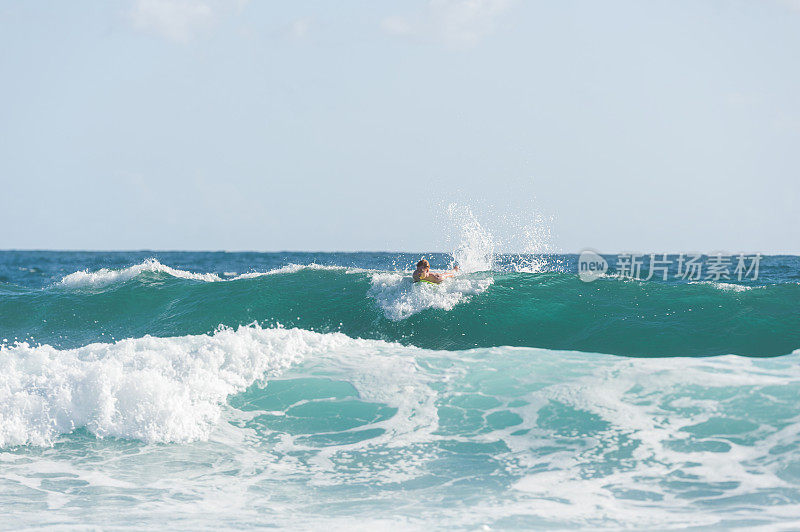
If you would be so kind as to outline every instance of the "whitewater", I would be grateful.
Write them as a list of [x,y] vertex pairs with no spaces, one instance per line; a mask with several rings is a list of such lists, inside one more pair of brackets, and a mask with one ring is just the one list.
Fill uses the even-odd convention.
[[420,254],[395,253],[0,252],[0,506],[3,528],[145,528],[196,529],[274,526],[298,529],[330,529],[701,528],[794,529],[800,526],[800,306],[800,259],[790,256],[764,257],[762,278],[752,282],[579,281],[575,255],[504,255],[484,246],[463,246],[450,254],[425,254],[437,269],[464,263],[464,273],[440,286],[412,284],[409,273]]

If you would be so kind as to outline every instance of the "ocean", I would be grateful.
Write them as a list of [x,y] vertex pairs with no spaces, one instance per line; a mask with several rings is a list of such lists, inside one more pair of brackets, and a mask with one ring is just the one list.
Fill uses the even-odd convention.
[[[233,528],[465,530],[510,529],[799,529],[800,522],[800,257],[763,256],[757,279],[624,279],[607,274],[590,283],[579,280],[576,254],[476,255],[461,250],[452,254],[0,251],[0,528],[108,528],[229,529]],[[455,257],[464,271],[439,286],[411,283],[411,269],[422,255],[436,268],[447,268]]]

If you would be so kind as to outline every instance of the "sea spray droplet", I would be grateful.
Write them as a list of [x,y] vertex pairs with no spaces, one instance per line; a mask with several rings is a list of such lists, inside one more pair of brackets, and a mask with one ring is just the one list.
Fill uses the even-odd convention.
[[451,204],[446,209],[451,222],[457,230],[459,241],[452,254],[456,264],[466,273],[492,270],[494,259],[494,240],[492,234],[483,227],[468,207]]

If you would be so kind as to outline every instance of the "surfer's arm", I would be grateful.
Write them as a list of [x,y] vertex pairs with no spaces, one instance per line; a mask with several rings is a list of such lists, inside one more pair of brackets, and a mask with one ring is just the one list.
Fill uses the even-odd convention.
[[457,271],[460,271],[457,265],[452,270],[445,272],[429,273],[428,279],[438,283],[441,283],[444,279],[449,278],[454,276]]
[[449,271],[436,274],[436,275],[440,275],[441,279],[452,277],[456,274],[455,273],[459,271],[459,267],[455,265],[453,269]]

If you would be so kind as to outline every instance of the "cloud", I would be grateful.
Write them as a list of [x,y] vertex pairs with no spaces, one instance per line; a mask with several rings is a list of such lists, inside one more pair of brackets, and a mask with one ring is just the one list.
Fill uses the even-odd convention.
[[467,48],[475,46],[485,37],[494,32],[499,18],[511,7],[513,0],[430,0],[424,13],[415,17],[395,16],[384,18],[381,25],[386,34],[436,40],[452,48]]
[[187,43],[197,35],[211,28],[219,17],[234,10],[240,11],[246,2],[241,0],[135,0],[129,16],[134,27],[140,30],[154,32],[174,42]]

